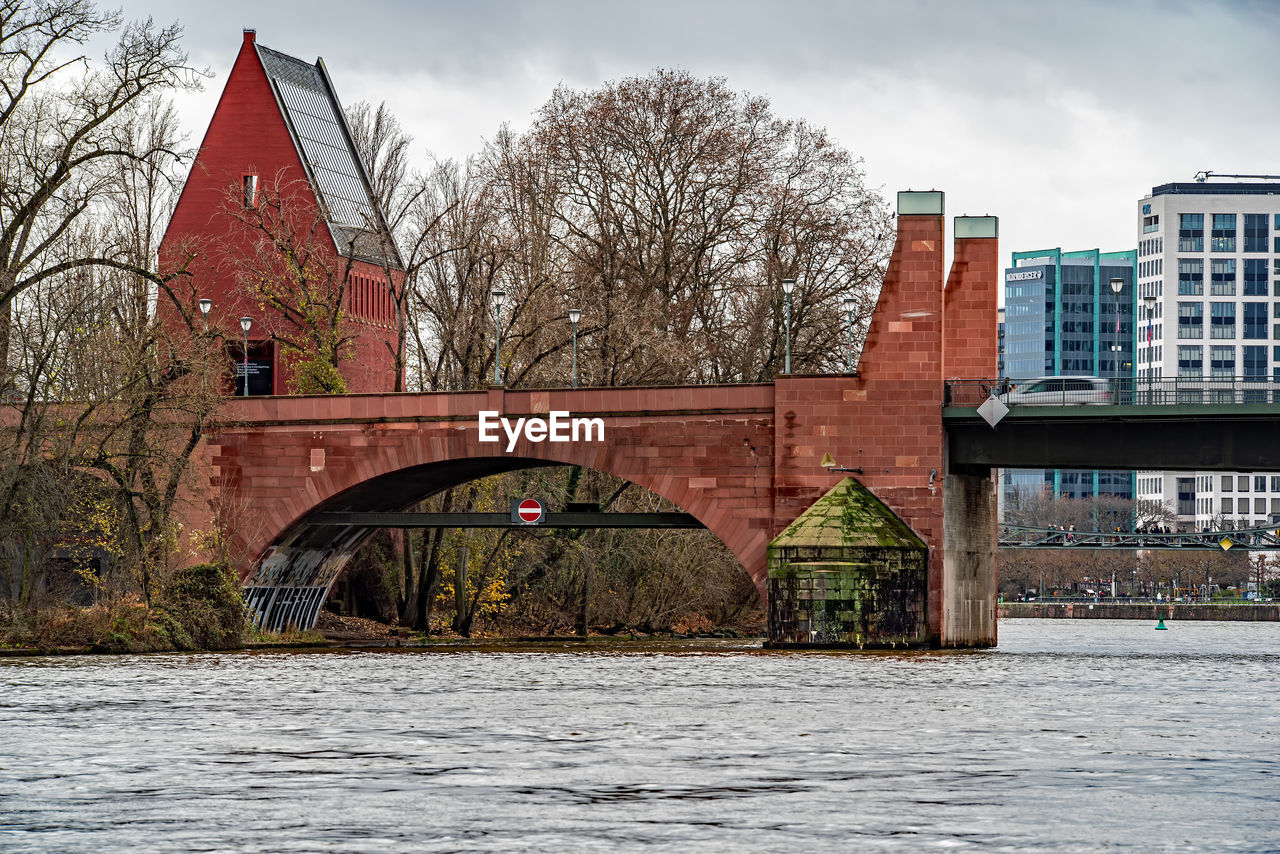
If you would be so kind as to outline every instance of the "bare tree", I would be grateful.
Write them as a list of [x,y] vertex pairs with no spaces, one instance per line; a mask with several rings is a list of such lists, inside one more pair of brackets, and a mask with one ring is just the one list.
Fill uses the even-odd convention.
[[721,78],[699,79],[684,72],[659,70],[645,77],[626,79],[589,92],[558,88],[528,133],[518,137],[505,129],[486,149],[483,162],[514,257],[505,270],[506,290],[517,297],[511,332],[513,377],[538,384],[549,372],[548,345],[563,355],[566,335],[551,333],[569,303],[584,311],[582,367],[591,382],[606,385],[651,383],[749,381],[771,377],[781,359],[780,279],[799,279],[793,318],[793,349],[799,370],[826,370],[844,363],[842,297],[854,297],[858,324],[870,316],[892,236],[892,220],[880,196],[864,188],[859,162],[816,128],[775,118],[765,99],[732,93]]
[[[197,87],[205,73],[192,70],[179,46],[180,26],[156,27],[151,20],[123,25],[117,13],[99,11],[89,0],[51,0],[44,2],[9,0],[0,4],[0,374],[0,387],[7,383],[13,303],[24,292],[71,269],[127,262],[129,246],[103,245],[99,254],[77,253],[55,257],[54,249],[90,212],[121,158],[156,163],[174,154],[163,147],[132,148],[127,131],[143,98],[169,89]],[[91,63],[79,49],[95,35],[119,29],[119,39],[100,65]]]

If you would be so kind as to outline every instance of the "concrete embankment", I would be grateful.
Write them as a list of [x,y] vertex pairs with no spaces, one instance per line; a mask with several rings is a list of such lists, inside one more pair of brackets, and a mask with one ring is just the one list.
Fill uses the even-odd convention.
[[998,604],[998,618],[1118,619],[1171,620],[1232,621],[1280,621],[1280,603],[1259,604],[1150,603],[1031,602],[1016,602]]

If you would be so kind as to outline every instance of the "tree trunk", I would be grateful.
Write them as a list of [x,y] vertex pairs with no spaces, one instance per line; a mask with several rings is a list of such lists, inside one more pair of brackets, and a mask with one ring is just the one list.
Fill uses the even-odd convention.
[[457,563],[455,573],[455,614],[453,624],[454,631],[464,636],[470,636],[470,625],[467,590],[469,555],[469,544],[464,536],[463,543],[457,548]]
[[584,638],[588,637],[590,585],[590,573],[589,568],[584,562],[582,572],[581,593],[576,628],[577,635]]
[[401,591],[397,599],[397,606],[400,616],[401,626],[412,626],[412,616],[409,612],[409,604],[415,600],[414,589],[415,572],[413,562],[413,542],[412,529],[402,529],[402,568],[403,574]]
[[424,535],[423,539],[416,599],[414,604],[413,625],[415,629],[429,633],[430,625],[431,604],[439,571],[439,559],[443,530],[437,527],[430,538]]
[[9,367],[9,357],[12,319],[11,315],[12,303],[8,302],[0,306],[0,391],[8,386],[11,374]]

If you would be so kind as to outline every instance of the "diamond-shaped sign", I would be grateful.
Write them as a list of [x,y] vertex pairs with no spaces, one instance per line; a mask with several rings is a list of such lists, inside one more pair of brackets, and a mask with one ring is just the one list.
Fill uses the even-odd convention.
[[995,397],[990,397],[976,409],[978,413],[993,429],[1010,410],[1008,406]]
[[1225,551],[1229,550],[1233,545],[1232,540],[1228,537],[1224,536],[1219,542],[1220,547]]

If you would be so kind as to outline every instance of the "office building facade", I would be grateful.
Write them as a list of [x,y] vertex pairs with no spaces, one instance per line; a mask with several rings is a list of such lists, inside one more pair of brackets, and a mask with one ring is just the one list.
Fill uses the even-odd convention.
[[[1280,381],[1280,180],[1218,182],[1206,174],[1203,180],[1157,186],[1137,205],[1139,331],[1137,353],[1137,384],[1177,378],[1183,394],[1200,395],[1196,381],[1205,381],[1203,393],[1224,404],[1251,402],[1248,396],[1265,398],[1271,393],[1260,388],[1235,392],[1225,380]],[[1180,527],[1261,527],[1280,517],[1280,472],[1144,472],[1138,472],[1138,499],[1161,504],[1175,512]]]
[[[1108,379],[1120,378],[1131,384],[1134,375],[1136,346],[1135,313],[1136,252],[1065,251],[1054,249],[1014,253],[1004,276],[1005,288],[1003,374],[1012,382],[1043,376],[1096,376]],[[1020,497],[1046,492],[1070,498],[1087,498],[1107,495],[1130,499],[1136,494],[1133,471],[1006,469],[1001,471],[1000,505],[1002,509],[1016,504]],[[1110,284],[1118,279],[1118,293]]]

